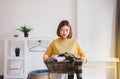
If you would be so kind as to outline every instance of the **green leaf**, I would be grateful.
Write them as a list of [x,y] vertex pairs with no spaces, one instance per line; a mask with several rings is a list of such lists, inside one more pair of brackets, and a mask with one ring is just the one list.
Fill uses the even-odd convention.
[[33,30],[30,26],[22,25],[24,26],[19,26],[21,27],[16,29],[20,31],[23,32],[31,32],[29,31]]

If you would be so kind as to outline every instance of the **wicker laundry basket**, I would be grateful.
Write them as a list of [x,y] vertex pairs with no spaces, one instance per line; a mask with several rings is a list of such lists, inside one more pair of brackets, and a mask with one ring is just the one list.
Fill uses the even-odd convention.
[[69,62],[68,60],[64,60],[59,62],[52,60],[50,61],[46,61],[45,63],[48,69],[51,73],[67,73],[68,72],[68,68]]

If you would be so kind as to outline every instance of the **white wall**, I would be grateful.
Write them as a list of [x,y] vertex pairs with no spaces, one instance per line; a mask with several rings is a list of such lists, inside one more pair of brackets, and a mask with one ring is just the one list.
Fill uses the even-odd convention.
[[[59,22],[60,21],[63,19],[68,19],[71,23],[73,27],[74,35],[74,37],[78,37],[79,40],[84,49],[87,53],[88,57],[113,57],[114,55],[114,38],[115,28],[113,28],[115,24],[115,14],[116,0],[0,0],[0,28],[1,26],[0,33],[0,37],[2,40],[0,40],[0,74],[3,74],[3,53],[4,55],[3,47],[3,38],[8,37],[8,36],[13,37],[13,35],[17,33],[21,37],[23,37],[23,34],[21,32],[14,30],[17,28],[21,25],[25,25],[23,24],[30,25],[34,30],[30,33],[30,37],[50,38],[51,39],[56,37],[56,29]],[[106,76],[107,75],[103,75],[100,79],[104,79]],[[87,76],[90,78],[92,78],[91,76],[89,77],[89,74]],[[34,55],[35,56],[37,56],[36,52]],[[96,72],[97,72],[97,70],[93,70]],[[89,73],[90,72],[88,70],[87,73]],[[33,56],[33,55],[31,56],[32,58]]]
[[92,58],[94,58],[92,57],[97,58],[114,57],[115,51],[115,23],[116,7],[116,1],[118,0],[78,0],[78,21],[77,19],[78,23],[78,36],[79,40],[83,45],[83,46],[85,49],[87,53],[87,56]]
[[[76,9],[72,9],[76,7],[76,4],[74,0],[58,0],[60,1],[53,0],[47,1],[49,0],[0,0],[0,11],[1,9],[0,18],[0,25],[2,29],[0,29],[0,37],[4,37],[9,34],[10,35],[14,34],[16,31],[15,29],[21,25],[25,25],[23,24],[29,25],[35,29],[33,30],[35,31],[31,32],[31,37],[35,36],[40,37],[54,37],[57,35],[55,34],[57,26],[59,22],[60,21],[64,19],[68,19],[74,27],[75,29],[76,25]],[[73,35],[76,36],[76,34]],[[8,28],[10,29],[5,29]]]
[[[109,58],[114,57],[115,53],[115,25],[116,5],[116,1],[118,0],[78,0],[78,11],[77,9],[78,18],[77,23],[78,21],[78,38],[82,46],[85,50],[88,58],[96,58],[101,59],[102,57],[105,61],[105,58]],[[115,79],[115,69],[113,68],[104,68],[104,66],[114,65],[110,62],[98,61],[89,61],[88,65],[93,65],[98,67],[96,68],[83,68],[84,79]]]
[[[72,0],[0,0],[0,28],[1,26],[0,33],[0,38],[2,39],[9,36],[12,37],[13,37],[14,34],[19,34],[20,37],[23,37],[23,34],[20,32],[15,30],[21,25],[23,25],[25,24],[30,26],[33,27],[34,30],[30,33],[30,37],[51,38],[49,39],[57,37],[56,36],[56,31],[58,24],[61,20],[66,19],[70,21],[72,26],[73,26],[73,31],[76,31],[77,24],[76,23],[76,1]],[[0,74],[3,74],[3,40],[0,41],[2,41],[0,45],[1,49],[0,47]],[[78,36],[75,34],[78,32],[74,32],[74,37]]]

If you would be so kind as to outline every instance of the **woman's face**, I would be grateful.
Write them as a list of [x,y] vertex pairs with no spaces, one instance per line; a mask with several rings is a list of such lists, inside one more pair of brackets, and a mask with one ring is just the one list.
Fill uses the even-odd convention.
[[60,28],[60,34],[63,39],[66,39],[68,36],[70,32],[70,28],[66,25]]

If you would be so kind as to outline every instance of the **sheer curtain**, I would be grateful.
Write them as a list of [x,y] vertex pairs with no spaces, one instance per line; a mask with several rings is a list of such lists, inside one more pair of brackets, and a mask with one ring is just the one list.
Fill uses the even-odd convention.
[[[120,0],[117,0],[117,4],[116,17],[116,55],[119,59],[120,57]],[[117,66],[118,70],[117,68],[118,72],[118,79],[120,79],[120,64],[119,62]]]

